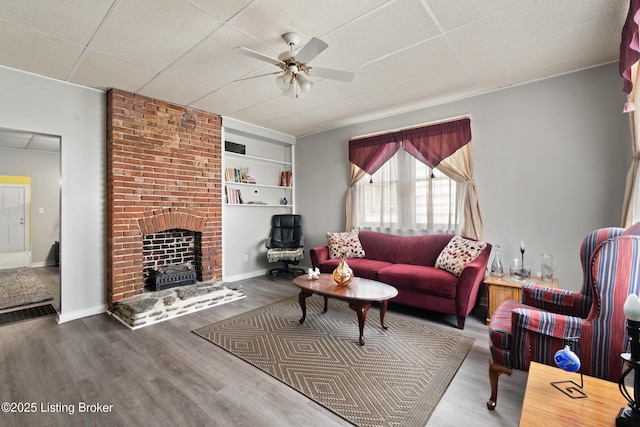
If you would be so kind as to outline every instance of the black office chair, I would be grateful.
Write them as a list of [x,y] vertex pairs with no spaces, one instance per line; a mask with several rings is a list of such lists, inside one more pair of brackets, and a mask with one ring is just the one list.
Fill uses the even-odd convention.
[[270,235],[266,241],[268,263],[282,262],[283,266],[271,269],[268,273],[273,281],[279,273],[285,273],[289,274],[293,277],[305,273],[304,269],[292,267],[289,264],[297,265],[304,256],[304,238],[302,234],[301,219],[301,215],[291,214],[284,214],[280,215],[274,215],[271,220],[271,230]]

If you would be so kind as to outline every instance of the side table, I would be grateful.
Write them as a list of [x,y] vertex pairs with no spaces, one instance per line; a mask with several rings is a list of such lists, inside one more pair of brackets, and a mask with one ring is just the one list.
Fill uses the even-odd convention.
[[506,275],[503,277],[488,276],[483,280],[487,288],[487,315],[486,322],[489,323],[494,312],[501,303],[507,300],[512,300],[521,301],[521,295],[522,283],[527,282],[532,282],[540,285],[554,288],[558,288],[558,280],[554,278],[552,282],[544,282],[538,277],[532,277],[524,280],[520,280]]
[[[618,384],[589,376],[584,375],[584,385],[583,390],[589,397],[573,399],[554,388],[550,383],[554,381],[573,380],[579,384],[580,375],[576,373],[569,373],[558,368],[531,361],[519,426],[525,427],[572,426],[580,427],[595,426],[616,426],[616,417],[621,408],[628,407],[628,403],[618,389]],[[632,396],[633,391],[629,389]]]

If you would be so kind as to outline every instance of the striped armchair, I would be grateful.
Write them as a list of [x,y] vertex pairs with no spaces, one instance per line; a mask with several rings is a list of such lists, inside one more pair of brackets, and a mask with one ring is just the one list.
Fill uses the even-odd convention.
[[554,353],[569,343],[582,360],[582,373],[600,378],[616,381],[621,377],[623,365],[620,356],[626,349],[626,320],[622,307],[629,293],[640,294],[640,236],[635,234],[640,228],[633,226],[628,229],[608,228],[594,231],[585,238],[581,247],[581,260],[583,267],[583,285],[580,293],[524,283],[522,291],[522,301],[506,301],[499,306],[491,320],[489,327],[491,357],[489,371],[491,387],[491,396],[487,402],[488,409],[495,409],[497,399],[498,379],[501,373],[511,374],[513,369],[528,371],[531,360],[552,366]]

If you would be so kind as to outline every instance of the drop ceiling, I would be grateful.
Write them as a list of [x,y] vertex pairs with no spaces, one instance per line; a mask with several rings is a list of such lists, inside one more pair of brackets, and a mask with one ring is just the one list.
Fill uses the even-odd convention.
[[[628,8],[628,0],[321,0],[17,0],[0,2],[0,65],[98,89],[116,88],[238,119],[296,136],[300,136],[444,102],[573,71],[617,61],[621,31]],[[233,49],[240,46],[274,57],[288,48],[280,36],[293,30],[301,35],[301,47],[312,37],[319,37],[330,46],[309,65],[352,71],[356,78],[350,83],[315,78],[311,92],[298,100],[281,96],[273,75],[238,81],[234,80],[278,70],[274,66],[240,54]]]
[[60,137],[21,131],[16,131],[5,129],[0,129],[0,148],[11,149],[36,151],[55,152],[60,151]]

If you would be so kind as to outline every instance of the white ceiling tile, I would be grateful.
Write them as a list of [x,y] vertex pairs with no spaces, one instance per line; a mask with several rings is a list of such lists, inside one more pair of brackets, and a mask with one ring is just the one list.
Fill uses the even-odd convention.
[[57,137],[52,137],[43,135],[39,135],[35,134],[26,148],[29,150],[45,151],[52,152],[56,152],[60,151],[60,139]]
[[251,0],[191,0],[191,2],[224,21],[228,20],[243,9],[253,1]]
[[59,151],[60,147],[60,138],[56,136],[45,135],[41,134],[36,134],[29,132],[10,131],[8,130],[0,129],[0,148],[6,148],[32,150],[55,152]]
[[138,91],[141,95],[163,100],[170,99],[175,103],[182,105],[187,105],[207,95],[210,90],[176,78],[161,74],[148,83]]
[[52,37],[42,33],[35,32],[23,27],[0,21],[0,64],[11,67],[63,80],[67,77],[82,52],[82,47]]
[[447,96],[458,97],[462,94],[467,94],[473,92],[476,88],[475,84],[464,67],[460,65],[454,65],[423,76],[362,94],[361,97],[372,103],[392,107],[395,111],[398,105],[408,104],[415,105],[426,105],[430,103],[432,99],[440,100]]
[[251,120],[253,124],[263,125],[272,121],[286,117],[287,115],[276,109],[272,108],[265,104],[259,104],[247,108],[234,114],[234,118],[244,121]]
[[545,37],[551,34],[563,32],[570,28],[585,24],[595,20],[604,18],[613,9],[608,2],[591,0],[592,7],[586,8],[584,0],[568,0],[564,1],[544,0],[522,2],[482,19],[455,29],[447,33],[457,51],[464,60],[472,59],[499,50],[505,49]]
[[243,55],[234,50],[237,47],[244,46],[253,42],[250,37],[228,25],[224,25],[216,31],[195,48],[167,69],[166,73],[208,88],[215,89],[225,86],[231,81],[244,77],[257,70],[263,73],[281,71],[277,67]]
[[281,90],[275,85],[275,76],[265,76],[236,82],[231,82],[219,91],[227,95],[234,96],[240,99],[251,102],[253,104],[259,104],[271,99],[281,96]]
[[368,101],[352,97],[354,98],[344,99],[339,103],[320,107],[315,109],[302,112],[280,119],[275,120],[268,123],[268,127],[274,126],[279,129],[282,126],[290,127],[292,123],[296,126],[307,126],[318,123],[331,122],[339,126],[344,122],[352,115],[354,111],[371,110],[371,105]]
[[76,0],[54,1],[30,0],[21,0],[17,1],[0,1],[0,18],[7,21],[68,41],[85,46],[93,36],[94,32],[115,0]]
[[80,62],[76,67],[70,79],[74,83],[104,90],[113,87],[114,81],[118,82],[116,88],[130,92],[134,92],[143,86],[157,74],[156,72],[108,55],[93,51],[87,51]]
[[313,37],[321,38],[331,31],[375,9],[390,0],[363,0],[353,1],[333,0],[311,1],[271,0],[256,0],[230,21],[234,26],[243,31],[254,36],[257,40],[280,51],[287,50],[281,38],[282,34],[289,32],[298,32],[301,37],[301,45],[305,44]]
[[218,91],[206,95],[206,96],[188,105],[191,107],[205,111],[216,112],[215,114],[224,115],[230,115],[239,111],[241,111],[254,105],[248,101],[241,100],[236,97],[228,95]]
[[179,58],[201,40],[215,30],[222,22],[187,2],[179,0],[121,0],[117,8],[96,39],[92,48],[96,50],[154,70],[160,71]]
[[421,3],[413,0],[397,0],[371,13],[364,19],[356,20],[340,28],[326,36],[323,40],[329,44],[329,48],[313,61],[313,65],[349,70],[355,67],[375,60],[435,36],[440,32],[426,10]]
[[447,40],[442,36],[438,36],[386,57],[353,70],[356,76],[352,84],[354,91],[366,91],[383,86],[395,84],[401,81],[412,79],[424,74],[428,74],[439,69],[458,63],[458,59],[451,51]]
[[30,134],[25,134],[24,136],[18,135],[5,134],[2,132],[0,132],[0,147],[12,148],[17,149],[25,149],[30,141]]
[[[602,64],[616,60],[619,54],[619,42],[614,42],[617,32],[614,26],[620,18],[616,15],[612,15],[603,19],[591,22],[582,26],[570,28],[565,31],[521,45],[492,53],[466,63],[481,87],[485,89],[507,86],[525,81],[542,78],[577,69],[572,67],[579,62],[587,65]],[[606,37],[600,35],[613,33]],[[577,61],[571,60],[578,57]],[[588,57],[589,61],[585,63]]]
[[524,0],[457,0],[453,2],[450,0],[424,0],[436,18],[438,22],[445,31],[465,24],[484,17],[523,1]]

